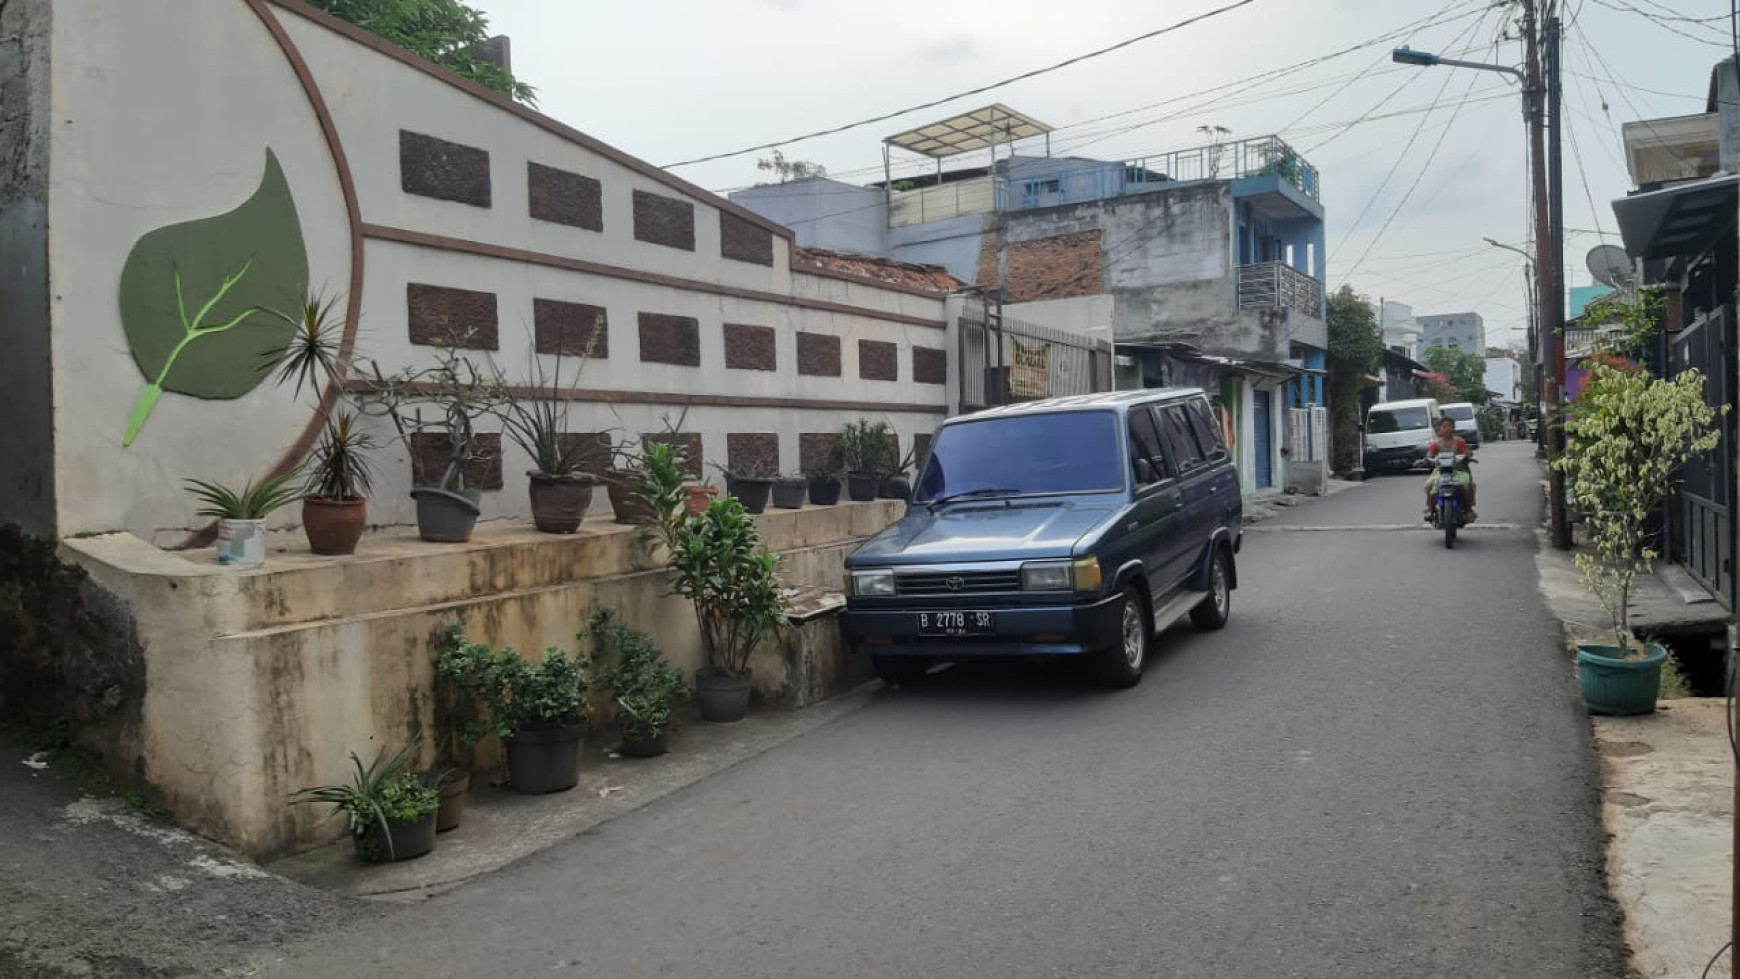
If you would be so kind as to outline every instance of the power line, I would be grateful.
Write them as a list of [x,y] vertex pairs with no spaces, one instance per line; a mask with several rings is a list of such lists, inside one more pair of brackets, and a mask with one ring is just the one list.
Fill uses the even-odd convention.
[[1002,80],[923,103],[854,122],[794,137],[727,152],[700,157],[668,165],[667,169],[730,158],[841,132],[884,121],[909,113],[936,107],[960,99],[984,93],[1105,55],[1149,39],[1165,35],[1252,4],[1257,0],[1235,0],[1225,5],[1105,47]]
[[1653,14],[1631,5],[1610,0],[1594,0],[1599,5],[1615,11],[1633,13],[1647,20],[1664,30],[1699,43],[1719,47],[1727,47],[1723,43],[1693,34],[1683,29],[1674,26],[1661,16]]

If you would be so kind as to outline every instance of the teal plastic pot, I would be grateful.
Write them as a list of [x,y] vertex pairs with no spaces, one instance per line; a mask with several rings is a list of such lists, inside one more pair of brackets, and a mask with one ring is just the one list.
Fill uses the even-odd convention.
[[1657,644],[1646,644],[1648,655],[1639,659],[1624,659],[1624,650],[1614,647],[1579,643],[1577,649],[1578,670],[1583,700],[1588,713],[1619,716],[1651,713],[1655,711],[1660,688],[1661,667],[1668,654],[1665,648]]

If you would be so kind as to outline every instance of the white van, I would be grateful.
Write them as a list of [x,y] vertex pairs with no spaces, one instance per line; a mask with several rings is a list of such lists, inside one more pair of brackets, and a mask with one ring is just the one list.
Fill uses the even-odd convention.
[[1369,411],[1364,428],[1363,468],[1368,475],[1381,472],[1407,471],[1424,462],[1427,444],[1433,438],[1433,428],[1443,413],[1435,399],[1411,399],[1374,404]]
[[1442,404],[1441,409],[1443,413],[1454,421],[1457,435],[1463,438],[1471,448],[1479,448],[1481,440],[1476,405],[1466,402]]

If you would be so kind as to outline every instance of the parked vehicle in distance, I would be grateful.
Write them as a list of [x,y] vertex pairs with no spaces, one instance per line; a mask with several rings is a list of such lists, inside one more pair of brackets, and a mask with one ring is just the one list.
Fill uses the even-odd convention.
[[1426,463],[1426,445],[1431,440],[1433,427],[1443,413],[1435,399],[1408,399],[1375,404],[1368,410],[1364,431],[1363,469],[1368,474],[1411,470]]
[[1009,405],[949,420],[936,433],[904,518],[861,546],[846,561],[848,594],[845,626],[853,652],[870,656],[877,674],[890,684],[914,684],[940,663],[991,655],[1088,656],[1104,683],[1125,688],[1140,681],[1153,637],[1187,614],[1201,628],[1218,629],[1228,618],[1242,536],[1239,477],[1205,394],[1193,389],[1103,393]]
[[1465,440],[1471,448],[1478,448],[1480,444],[1480,429],[1477,417],[1477,410],[1474,404],[1466,402],[1442,404],[1441,409],[1442,414],[1453,419],[1457,435]]

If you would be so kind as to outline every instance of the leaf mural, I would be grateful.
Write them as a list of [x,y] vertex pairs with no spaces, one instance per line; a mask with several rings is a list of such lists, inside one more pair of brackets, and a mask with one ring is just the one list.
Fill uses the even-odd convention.
[[253,390],[270,372],[271,354],[282,349],[296,330],[295,324],[262,310],[299,304],[307,289],[309,262],[293,197],[276,155],[268,148],[260,186],[249,198],[227,213],[164,227],[145,234],[133,247],[122,270],[119,294],[122,323],[135,361],[147,382],[131,413],[121,444],[130,447],[165,390],[211,401],[236,399]]

